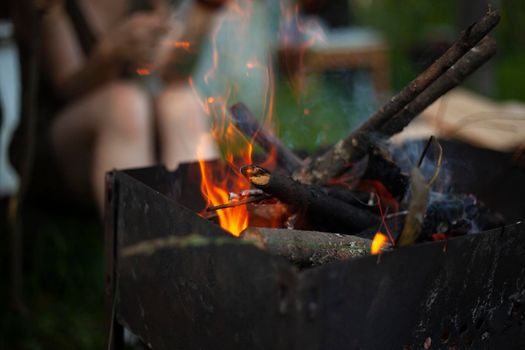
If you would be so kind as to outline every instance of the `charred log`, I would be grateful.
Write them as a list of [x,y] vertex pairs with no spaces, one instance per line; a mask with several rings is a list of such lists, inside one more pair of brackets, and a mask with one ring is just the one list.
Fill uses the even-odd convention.
[[323,193],[331,197],[344,202],[350,205],[360,208],[368,210],[373,212],[377,212],[377,206],[378,204],[376,196],[371,192],[353,190],[345,187],[335,186],[329,187],[323,187]]
[[367,228],[379,224],[379,218],[375,215],[362,209],[355,207],[344,202],[326,195],[321,188],[314,186],[308,186],[295,181],[289,177],[275,173],[271,173],[265,169],[254,165],[248,165],[241,168],[241,172],[250,182],[254,186],[262,190],[266,193],[274,196],[290,206],[298,213],[298,225],[302,227],[310,224],[313,229],[348,234],[356,234]]
[[232,121],[239,130],[245,134],[248,138],[252,139],[268,153],[275,152],[276,162],[280,169],[290,173],[302,165],[302,160],[298,157],[289,149],[276,137],[260,123],[245,105],[241,103],[238,103],[231,107]]
[[363,175],[362,179],[367,180],[373,180],[381,182],[391,195],[398,200],[401,200],[404,196],[408,187],[409,179],[408,175],[402,172],[399,166],[392,161],[386,158],[381,154],[377,152],[373,152],[369,157],[367,169]]

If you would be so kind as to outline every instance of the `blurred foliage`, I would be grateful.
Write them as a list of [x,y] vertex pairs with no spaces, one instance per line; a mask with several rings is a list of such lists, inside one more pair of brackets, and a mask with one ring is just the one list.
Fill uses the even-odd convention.
[[[25,259],[24,298],[27,309],[24,313],[15,312],[9,305],[9,288],[1,288],[2,302],[0,312],[0,349],[42,350],[47,349],[99,349],[104,348],[106,332],[104,328],[103,299],[103,242],[102,231],[97,217],[93,215],[71,216],[58,213],[50,213],[41,208],[28,210],[25,216]],[[3,263],[2,270],[4,276],[9,276],[5,269]],[[4,234],[1,239],[4,247],[6,238]],[[2,256],[7,257],[5,249]]]
[[437,1],[429,1],[407,0],[402,2],[390,0],[360,0],[355,2],[353,8],[356,13],[355,18],[358,25],[368,26],[379,30],[385,38],[390,49],[392,73],[392,79],[393,91],[397,90],[418,74],[410,58],[410,51],[417,44],[426,40],[428,36],[437,29],[441,31],[448,31],[453,30],[450,26],[457,22],[457,11],[454,6],[456,2],[452,0]]
[[375,108],[376,102],[368,72],[329,71],[322,75],[314,74],[306,77],[300,84],[281,78],[276,90],[276,100],[274,114],[274,126],[280,138],[284,140],[288,147],[298,151],[315,152],[322,146],[330,145],[348,134],[363,118],[368,116]]

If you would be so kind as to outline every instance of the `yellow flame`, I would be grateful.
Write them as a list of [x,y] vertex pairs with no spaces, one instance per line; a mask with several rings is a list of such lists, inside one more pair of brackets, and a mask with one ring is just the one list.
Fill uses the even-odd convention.
[[380,253],[382,248],[385,246],[387,241],[388,241],[388,237],[380,232],[377,232],[374,237],[371,246],[371,254],[376,255]]
[[[199,165],[202,177],[201,184],[201,191],[207,201],[207,206],[214,206],[229,202],[229,195],[228,191],[239,192],[249,187],[249,185],[243,176],[240,174],[229,171],[221,164],[206,162],[199,154]],[[248,212],[246,206],[240,206],[236,207],[223,209],[217,211],[220,226],[236,237],[248,226]],[[247,149],[247,153],[242,155],[247,157],[243,160],[251,163],[251,144]],[[226,154],[227,161],[231,166],[234,163],[233,154]]]

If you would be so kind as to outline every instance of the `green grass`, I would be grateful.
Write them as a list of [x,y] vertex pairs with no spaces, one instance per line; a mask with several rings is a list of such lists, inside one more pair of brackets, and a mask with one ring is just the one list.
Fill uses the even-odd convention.
[[[39,208],[35,213],[34,209],[28,215],[24,224],[26,233],[25,240],[25,254],[24,297],[28,312],[22,315],[12,311],[7,305],[3,302],[0,320],[0,348],[5,349],[39,350],[44,349],[102,349],[105,342],[103,299],[103,241],[102,231],[97,218],[93,216],[81,216],[67,217],[56,213],[50,214]],[[8,301],[7,295],[3,294],[2,299]],[[6,293],[9,288],[4,288],[2,293]]]

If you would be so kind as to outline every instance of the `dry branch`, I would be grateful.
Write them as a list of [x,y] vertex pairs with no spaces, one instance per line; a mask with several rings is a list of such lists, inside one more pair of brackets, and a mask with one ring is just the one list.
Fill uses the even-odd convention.
[[374,124],[374,129],[370,130],[367,123],[350,134],[347,138],[340,141],[328,151],[294,173],[293,177],[300,182],[310,184],[322,184],[339,175],[348,166],[368,153],[374,142],[370,139],[372,132],[384,137],[388,137],[400,131],[407,125],[420,113],[442,95],[458,85],[468,76],[494,55],[496,51],[495,41],[486,36],[478,45],[473,48],[414,99],[400,111],[386,122]]
[[500,18],[499,14],[494,10],[489,8],[488,12],[485,15],[480,21],[473,24],[461,33],[460,37],[454,42],[450,48],[422,73],[401,90],[398,94],[393,97],[360,127],[360,131],[372,131],[377,130],[392,117],[450,68],[464,55],[471,49],[496,26]]
[[380,128],[379,131],[382,135],[391,136],[402,131],[413,119],[431,104],[444,94],[458,85],[487,61],[496,53],[496,44],[494,40],[487,36],[476,46],[461,58],[456,64],[451,67],[438,79],[421,94]]

